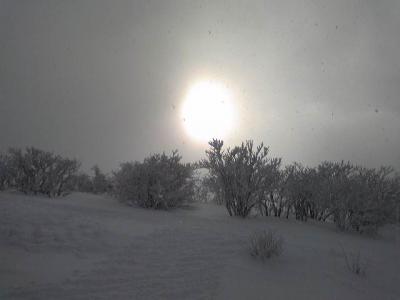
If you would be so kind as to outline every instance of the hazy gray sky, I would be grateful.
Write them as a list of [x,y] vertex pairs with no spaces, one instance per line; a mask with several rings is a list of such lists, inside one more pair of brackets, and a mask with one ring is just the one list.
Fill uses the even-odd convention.
[[189,86],[199,79],[217,79],[227,85],[234,93],[239,112],[239,122],[228,142],[235,143],[249,138],[264,142],[271,147],[272,153],[283,157],[285,162],[298,161],[312,165],[322,160],[349,160],[371,166],[389,164],[400,168],[400,0],[362,1],[300,1],[108,1],[49,0],[45,1],[0,0],[0,148],[31,145],[79,158],[86,168],[96,163],[107,170],[117,167],[119,162],[144,158],[148,153],[178,148],[186,160],[202,158],[206,145],[195,142],[184,132],[178,109]]

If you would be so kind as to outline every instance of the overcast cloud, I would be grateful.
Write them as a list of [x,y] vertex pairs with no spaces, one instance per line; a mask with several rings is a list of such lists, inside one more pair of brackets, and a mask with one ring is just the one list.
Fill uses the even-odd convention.
[[188,87],[199,79],[219,79],[233,91],[240,116],[234,134],[226,141],[230,144],[251,138],[269,145],[273,154],[282,156],[285,162],[298,161],[312,165],[322,160],[349,160],[371,166],[385,165],[400,166],[400,1],[310,1],[76,1],[52,0],[44,1],[0,0],[0,148],[31,145],[79,158],[86,168],[96,163],[107,170],[117,167],[120,161],[142,159],[151,152],[169,151],[178,148],[187,161],[202,158],[206,145],[194,142],[183,130],[179,109]]

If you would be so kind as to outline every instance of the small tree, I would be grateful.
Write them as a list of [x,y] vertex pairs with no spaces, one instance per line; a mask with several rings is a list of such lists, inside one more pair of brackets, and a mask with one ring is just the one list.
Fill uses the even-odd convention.
[[51,169],[49,181],[50,184],[47,192],[49,196],[61,196],[66,194],[70,192],[70,188],[72,187],[72,183],[74,179],[74,177],[78,171],[80,165],[78,161],[73,159],[63,158],[58,155],[55,159],[56,163],[54,165]]
[[9,186],[13,187],[27,194],[45,194],[50,197],[63,195],[70,191],[74,177],[79,169],[79,162],[73,159],[64,158],[60,156],[33,147],[29,147],[24,151],[17,149],[9,149],[8,154],[8,182]]
[[349,212],[349,224],[351,228],[362,233],[376,233],[379,227],[387,223],[395,221],[396,202],[400,196],[400,187],[398,179],[392,175],[393,169],[389,167],[382,167],[377,170],[358,167],[356,173],[351,177],[352,195],[352,200],[348,208]]
[[281,163],[281,159],[277,158],[272,158],[265,164],[264,168],[264,172],[263,189],[260,189],[259,202],[259,210],[261,215],[267,216],[272,214],[276,217],[280,216],[283,210],[284,200],[284,196],[283,192],[285,187],[285,182],[284,173],[280,169]]
[[222,150],[223,145],[223,141],[215,139],[209,142],[211,149],[206,151],[207,159],[202,161],[201,165],[208,169],[217,182],[223,190],[224,202],[229,214],[237,216],[246,217],[251,211],[265,196],[270,187],[274,174],[271,170],[273,164],[278,165],[280,164],[280,159],[275,159],[274,164],[268,156],[269,148],[260,145],[254,149],[253,145],[253,141],[247,141],[239,146],[233,148],[229,148],[225,151]]
[[181,158],[177,151],[173,151],[172,155],[168,157],[165,153],[161,154],[154,154],[147,158],[141,163],[137,162],[131,163],[123,163],[118,171],[114,172],[115,192],[118,197],[123,201],[128,202],[132,202],[142,207],[160,209],[168,209],[182,205],[186,201],[191,201],[193,194],[193,178],[192,180],[193,167],[189,164],[184,164],[180,162]]
[[294,163],[294,164],[287,166],[285,170],[285,184],[286,188],[285,193],[287,199],[286,206],[286,217],[288,218],[291,210],[293,209],[296,219],[306,221],[311,216],[315,216],[315,201],[314,203],[315,194],[316,174],[314,169],[312,168],[305,167],[298,163]]

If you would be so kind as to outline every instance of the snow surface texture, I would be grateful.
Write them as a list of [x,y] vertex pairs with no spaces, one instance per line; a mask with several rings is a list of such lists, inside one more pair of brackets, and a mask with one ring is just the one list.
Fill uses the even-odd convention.
[[[357,235],[337,232],[330,224],[302,223],[290,220],[263,217],[242,219],[227,216],[225,209],[212,204],[197,204],[187,208],[166,212],[127,207],[111,198],[84,194],[74,194],[64,198],[51,199],[8,193],[0,193],[0,299],[238,299],[400,299],[400,237],[396,228],[390,227],[380,236],[374,239]],[[285,242],[282,256],[261,262],[249,256],[248,240],[251,233],[261,229],[273,229],[283,236]],[[358,276],[350,272],[346,267],[341,246],[348,252],[360,251],[367,262],[366,276]]]

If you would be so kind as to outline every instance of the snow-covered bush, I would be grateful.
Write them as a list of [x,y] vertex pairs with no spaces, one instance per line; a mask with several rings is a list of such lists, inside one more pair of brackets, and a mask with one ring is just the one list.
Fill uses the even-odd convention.
[[277,158],[273,158],[266,161],[263,167],[263,187],[260,191],[258,199],[258,204],[259,214],[267,216],[272,215],[276,217],[280,217],[283,211],[284,206],[285,202],[284,194],[285,186],[285,173],[280,169],[281,163],[281,159]]
[[370,169],[352,165],[349,163],[325,163],[319,166],[319,171],[320,183],[315,191],[319,196],[316,203],[322,204],[326,216],[332,215],[335,223],[340,230],[353,230],[363,233],[375,233],[382,225],[395,221],[396,202],[400,194],[400,187],[399,180],[393,176],[393,169],[385,167],[378,169]]
[[297,219],[306,221],[308,217],[321,221],[332,220],[340,230],[353,230],[363,233],[375,233],[379,227],[387,223],[395,221],[396,217],[395,213],[400,195],[400,182],[399,177],[393,176],[393,169],[385,167],[378,169],[369,169],[342,162],[323,162],[316,168],[305,168],[296,164],[289,166],[291,170],[288,181],[287,194],[288,202],[291,206]]
[[250,255],[256,258],[263,260],[271,258],[273,256],[279,256],[283,251],[283,238],[275,232],[271,230],[266,231],[265,229],[261,231],[257,231],[253,233],[250,237],[249,243],[249,247]]
[[262,143],[255,150],[253,147],[253,141],[247,141],[239,146],[222,150],[223,145],[223,141],[215,139],[209,142],[211,148],[206,151],[207,159],[201,162],[201,166],[207,168],[217,184],[219,184],[224,198],[224,203],[230,215],[245,217],[248,216],[251,211],[261,200],[271,188],[271,183],[275,181],[275,173],[273,172],[274,166],[280,166],[280,159],[276,158],[272,159],[268,157],[269,147],[264,147]]
[[[269,186],[275,186],[274,192],[260,200],[265,202],[263,211],[268,212],[267,206],[271,208],[275,216],[279,216],[283,209],[286,209],[286,217],[293,213],[297,219],[305,221],[310,218],[320,221],[332,220],[340,230],[353,230],[363,233],[375,233],[381,225],[391,222],[395,222],[398,217],[400,193],[400,176],[394,176],[392,168],[384,167],[377,169],[369,169],[343,162],[330,162],[324,161],[315,168],[305,167],[297,163],[289,165],[282,171],[275,172],[275,184]],[[271,199],[277,200],[278,206]]]
[[342,253],[347,269],[354,274],[357,275],[361,276],[362,275],[366,275],[367,263],[367,261],[361,256],[361,252],[360,251],[354,252],[356,253],[348,252],[346,251],[343,246],[341,246],[342,250]]
[[349,223],[351,228],[362,233],[376,233],[379,227],[390,222],[394,222],[396,218],[396,210],[397,202],[400,196],[400,183],[398,178],[393,176],[393,169],[388,167],[383,167],[377,170],[358,167],[355,173],[351,178],[351,187],[352,191],[351,196],[352,200],[349,209]]
[[146,208],[167,209],[182,205],[186,201],[191,201],[193,194],[193,181],[192,177],[193,169],[190,164],[181,163],[181,158],[176,150],[169,156],[165,154],[154,154],[147,158],[142,162],[130,162],[121,164],[120,169],[114,173],[114,191],[117,197],[126,202],[130,202]]
[[296,219],[304,221],[315,214],[315,207],[314,203],[315,193],[316,177],[315,170],[312,168],[305,167],[295,162],[294,164],[287,166],[285,170],[285,191],[286,201],[285,201],[287,216],[287,218],[291,209],[294,213]]
[[27,194],[45,194],[51,197],[64,195],[69,192],[73,185],[72,182],[79,168],[79,162],[73,159],[64,158],[58,155],[32,147],[27,147],[24,152],[20,149],[11,149],[8,151],[9,163],[8,167],[9,177],[9,186],[14,188]]

